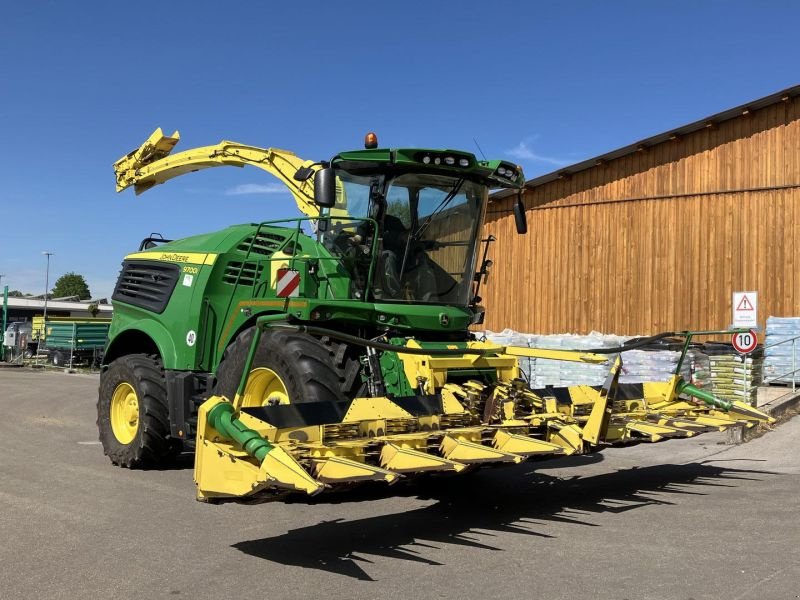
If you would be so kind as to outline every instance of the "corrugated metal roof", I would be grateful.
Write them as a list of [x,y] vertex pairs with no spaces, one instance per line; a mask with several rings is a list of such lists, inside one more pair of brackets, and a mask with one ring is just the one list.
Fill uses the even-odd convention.
[[[39,310],[44,308],[44,299],[36,299],[13,297],[8,297],[8,307],[18,309],[30,309]],[[72,302],[48,300],[47,307],[51,310],[82,311],[86,311],[88,307],[87,303],[79,302]],[[99,304],[98,308],[101,313],[109,313],[113,312],[113,307],[109,304]],[[0,298],[0,307],[2,304],[2,298]]]
[[[735,118],[756,110],[787,100],[800,94],[800,85],[796,85],[787,89],[718,113],[680,127],[675,128],[601,155],[564,167],[552,172],[526,181],[525,187],[531,189],[550,182],[588,169],[598,165],[674,139]],[[503,190],[491,196],[491,200],[503,199],[517,193],[513,190]]]

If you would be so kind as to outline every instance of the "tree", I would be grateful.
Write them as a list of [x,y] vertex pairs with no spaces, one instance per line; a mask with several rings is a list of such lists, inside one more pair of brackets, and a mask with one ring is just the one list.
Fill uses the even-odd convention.
[[52,295],[57,298],[62,297],[77,296],[81,300],[90,299],[91,295],[89,288],[83,276],[74,272],[70,272],[63,275],[56,281],[52,291]]
[[24,297],[29,294],[26,294],[18,290],[12,290],[8,292],[8,296],[10,297],[14,297],[19,298]]
[[400,219],[400,220],[405,228],[410,229],[412,223],[411,218],[410,206],[406,200],[398,199],[389,199],[386,211],[387,214],[394,216]]

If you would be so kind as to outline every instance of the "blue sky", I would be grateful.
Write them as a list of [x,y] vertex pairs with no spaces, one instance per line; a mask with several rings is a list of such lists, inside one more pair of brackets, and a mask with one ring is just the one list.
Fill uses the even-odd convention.
[[266,173],[253,169],[215,169],[179,178],[136,198],[132,191],[115,195],[112,162],[137,146],[158,126],[181,132],[180,150],[230,139],[254,145],[287,148],[315,161],[361,145],[365,131],[375,130],[384,146],[449,147],[475,151],[474,137],[489,158],[511,158],[522,164],[530,178],[798,83],[800,2],[505,2],[417,2],[151,2],[5,2],[0,21],[0,274],[12,289],[41,293],[44,287],[44,250],[52,251],[51,281],[68,270],[85,274],[94,295],[111,295],[121,259],[152,231],[174,238],[221,228],[229,224],[297,215],[295,206]]

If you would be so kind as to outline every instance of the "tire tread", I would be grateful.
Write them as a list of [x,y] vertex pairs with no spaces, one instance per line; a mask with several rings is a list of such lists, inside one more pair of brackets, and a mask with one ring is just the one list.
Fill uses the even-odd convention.
[[104,383],[101,377],[97,424],[104,451],[113,464],[127,468],[145,468],[157,466],[173,455],[174,445],[170,436],[169,412],[167,402],[166,382],[162,363],[156,355],[133,354],[121,357],[111,363],[105,377],[114,376],[112,369],[127,370],[133,377],[131,383],[137,392],[140,410],[139,431],[130,444],[122,445],[114,437],[110,421],[110,402],[113,389],[104,389]]
[[[299,391],[290,401],[294,403],[347,400],[355,377],[351,360],[346,359],[348,349],[324,339],[319,339],[305,333],[277,330],[263,333],[253,366],[263,366],[267,363],[278,365],[288,380],[286,385]],[[216,375],[212,393],[232,398],[238,385],[254,332],[252,327],[241,332],[225,351]]]

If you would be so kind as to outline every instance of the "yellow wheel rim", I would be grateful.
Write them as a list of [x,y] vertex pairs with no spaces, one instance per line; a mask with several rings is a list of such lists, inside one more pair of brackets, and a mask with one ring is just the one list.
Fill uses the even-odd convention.
[[137,434],[139,421],[139,408],[138,397],[133,387],[128,382],[121,382],[115,389],[112,396],[110,413],[112,430],[116,438],[121,444],[126,445],[131,443]]
[[282,379],[273,370],[263,367],[259,367],[250,372],[243,396],[242,402],[242,406],[247,407],[267,406],[277,404],[289,404],[290,402],[287,389]]

